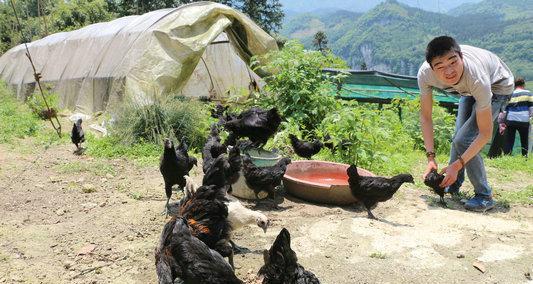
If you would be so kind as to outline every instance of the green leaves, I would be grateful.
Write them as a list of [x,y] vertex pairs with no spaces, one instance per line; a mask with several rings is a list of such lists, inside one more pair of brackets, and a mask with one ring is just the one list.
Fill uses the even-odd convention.
[[322,68],[340,64],[340,60],[335,58],[331,54],[305,50],[302,44],[295,41],[288,41],[281,51],[268,54],[263,62],[270,62],[261,68],[272,74],[265,79],[267,83],[264,93],[254,99],[253,103],[270,107],[277,106],[283,117],[290,117],[306,131],[311,131],[318,126],[326,114],[336,109],[337,104],[330,91],[333,87],[332,80],[343,75],[334,77],[322,72]]

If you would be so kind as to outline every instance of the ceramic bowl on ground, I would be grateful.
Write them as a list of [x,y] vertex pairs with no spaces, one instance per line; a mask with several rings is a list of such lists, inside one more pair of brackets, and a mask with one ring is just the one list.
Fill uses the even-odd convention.
[[[350,165],[324,161],[304,160],[299,161],[293,161],[288,167],[283,179],[284,186],[287,192],[303,200],[319,203],[337,205],[345,205],[358,202],[351,194],[348,182],[347,170]],[[358,168],[358,173],[363,176],[375,176],[374,174],[362,168]]]

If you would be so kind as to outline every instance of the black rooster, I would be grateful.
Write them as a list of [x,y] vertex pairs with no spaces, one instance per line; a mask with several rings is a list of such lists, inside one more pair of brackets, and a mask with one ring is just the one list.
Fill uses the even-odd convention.
[[82,125],[82,120],[80,117],[73,125],[73,127],[71,133],[71,140],[73,144],[77,147],[75,151],[80,151],[81,143],[85,141],[84,130],[83,132]]
[[253,190],[255,194],[257,199],[259,199],[258,194],[262,191],[266,191],[271,198],[275,197],[275,188],[281,184],[282,177],[283,177],[287,168],[287,165],[291,163],[291,158],[283,158],[279,161],[273,166],[267,167],[258,167],[254,165],[249,155],[245,155],[242,160],[242,169],[245,180],[247,186]]
[[424,180],[424,184],[429,187],[437,194],[440,196],[440,201],[443,206],[447,207],[447,205],[444,199],[445,189],[444,187],[439,187],[440,184],[443,180],[445,176],[441,174],[438,173],[436,169],[432,169],[425,178]]
[[291,134],[289,134],[289,139],[290,137],[291,144],[294,150],[297,155],[304,158],[309,159],[314,155],[318,153],[322,148],[324,146],[323,143],[316,139],[311,142],[303,141],[298,139],[295,135]]
[[163,177],[165,186],[165,192],[167,199],[165,207],[165,212],[168,216],[168,207],[169,201],[172,195],[172,186],[177,185],[182,191],[186,183],[184,176],[188,174],[189,169],[193,167],[189,165],[190,160],[185,147],[181,145],[176,151],[173,142],[167,138],[164,142],[164,151],[160,161],[160,171]]
[[196,190],[196,192],[186,194],[180,201],[180,206],[178,215],[186,219],[193,235],[198,238],[210,248],[215,250],[224,257],[228,257],[231,265],[233,268],[233,249],[230,243],[231,227],[228,217],[228,209],[226,204],[228,200],[226,196],[227,187],[220,187],[216,185],[203,185]]
[[160,238],[160,242],[155,251],[155,261],[158,278],[160,284],[172,284],[176,278],[180,279],[186,284],[195,284],[199,283],[212,284],[237,284],[244,283],[236,277],[232,268],[219,253],[211,249],[204,243],[196,237],[192,235],[185,219],[173,217],[164,227]]
[[351,165],[347,170],[349,185],[352,195],[366,207],[368,214],[368,218],[373,219],[378,219],[372,214],[371,210],[376,206],[378,202],[383,202],[389,200],[396,192],[403,183],[407,182],[414,183],[413,175],[407,174],[403,174],[397,175],[391,178],[380,177],[360,176],[355,165]]
[[258,275],[263,276],[263,284],[320,284],[319,280],[312,272],[305,270],[305,268],[298,263],[296,253],[290,248],[290,235],[287,229],[283,228],[277,237],[270,250],[264,250],[264,260],[265,264],[259,270]]
[[255,147],[261,147],[266,144],[269,138],[275,134],[281,122],[281,118],[276,108],[273,108],[267,111],[256,107],[254,107],[241,113],[234,119],[227,121],[224,125],[225,129],[237,137],[248,137],[253,143]]

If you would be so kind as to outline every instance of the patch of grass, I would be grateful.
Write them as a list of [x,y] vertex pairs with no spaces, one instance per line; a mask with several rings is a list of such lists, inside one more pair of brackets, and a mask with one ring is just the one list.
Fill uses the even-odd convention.
[[132,192],[131,194],[130,192],[130,197],[136,200],[141,200],[143,198],[143,194],[140,192]]
[[513,172],[520,171],[524,172],[530,175],[533,174],[533,159],[528,159],[520,155],[512,156],[505,155],[500,157],[492,159],[484,159],[484,161],[487,166],[496,168],[500,170],[508,170]]
[[137,164],[144,165],[157,165],[162,152],[163,146],[160,146],[153,143],[146,142],[142,142],[129,145],[116,136],[108,136],[101,138],[97,138],[95,135],[87,134],[87,149],[86,154],[94,157],[109,158],[115,158],[124,157],[133,159]]
[[69,174],[87,172],[94,174],[98,176],[105,176],[106,174],[110,174],[115,175],[116,172],[113,166],[106,161],[98,161],[90,163],[86,163],[78,161],[68,163],[61,165],[58,169],[60,173]]
[[369,257],[379,259],[386,259],[387,257],[388,256],[384,253],[380,252],[374,252],[370,254]]
[[510,206],[510,204],[514,204],[533,205],[533,185],[529,185],[522,190],[516,191],[496,191],[494,194],[497,201],[503,206]]
[[30,136],[34,136],[41,127],[40,120],[31,111],[26,105],[18,101],[12,91],[10,91],[4,82],[0,81],[0,143],[12,143],[15,138],[24,138]]

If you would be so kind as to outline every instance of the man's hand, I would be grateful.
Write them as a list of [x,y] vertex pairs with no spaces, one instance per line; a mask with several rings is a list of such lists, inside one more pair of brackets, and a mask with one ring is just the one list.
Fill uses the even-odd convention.
[[444,188],[449,186],[453,184],[457,179],[458,173],[462,166],[461,165],[459,161],[457,160],[451,164],[441,170],[440,174],[444,174],[445,172],[445,177],[439,186]]
[[429,174],[432,169],[438,170],[438,166],[435,160],[434,159],[430,159],[428,162],[426,169],[423,174],[422,178],[425,180],[426,176]]
[[506,125],[505,123],[499,123],[499,131],[500,135],[503,135],[507,126]]

